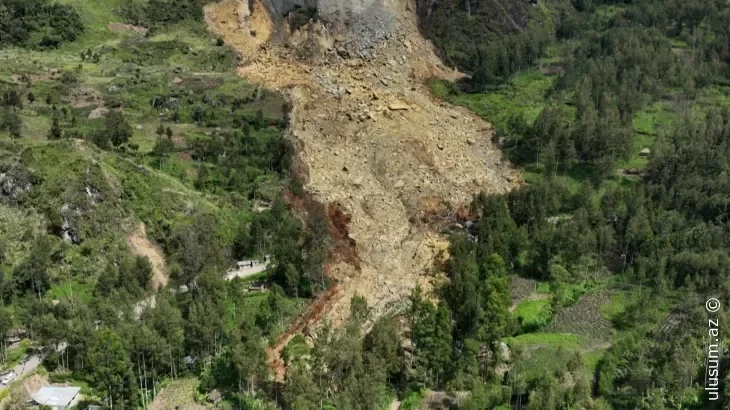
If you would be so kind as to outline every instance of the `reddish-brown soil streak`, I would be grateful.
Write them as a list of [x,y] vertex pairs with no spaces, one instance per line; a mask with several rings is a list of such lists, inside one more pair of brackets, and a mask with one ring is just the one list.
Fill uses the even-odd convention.
[[277,382],[283,381],[285,374],[285,364],[281,356],[282,350],[295,335],[304,331],[311,325],[319,322],[325,312],[329,302],[339,292],[339,286],[335,283],[329,290],[318,297],[309,307],[306,312],[296,317],[292,324],[285,333],[280,336],[276,344],[272,347],[267,347],[266,351],[268,356],[269,366],[275,374]]

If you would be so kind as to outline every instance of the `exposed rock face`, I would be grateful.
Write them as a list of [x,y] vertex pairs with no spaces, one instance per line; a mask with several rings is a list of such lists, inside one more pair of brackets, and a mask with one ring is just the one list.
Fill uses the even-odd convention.
[[12,203],[18,202],[23,193],[31,190],[32,186],[30,174],[23,167],[16,163],[9,165],[0,167],[0,197],[4,197]]
[[273,18],[279,18],[289,11],[298,6],[302,8],[316,9],[321,18],[327,20],[339,19],[357,17],[377,9],[383,9],[383,0],[261,0]]
[[[296,7],[307,9],[316,9],[321,25],[326,26],[329,35],[338,37],[343,44],[341,48],[346,49],[352,54],[360,56],[369,56],[372,49],[390,36],[393,31],[397,18],[390,8],[389,0],[262,0],[264,6],[274,21],[280,21],[285,15]],[[252,14],[253,5],[242,1],[238,11],[239,21],[245,24],[244,20]],[[252,30],[258,34],[258,30]]]
[[82,211],[77,208],[72,209],[72,208],[68,203],[64,203],[61,209],[61,216],[62,224],[60,227],[59,233],[62,239],[68,243],[76,244],[80,244],[82,241],[79,235],[78,228],[78,219],[82,216]]
[[318,4],[323,0],[262,0],[262,2],[273,18],[280,18],[287,12],[298,6],[305,8],[318,8]]

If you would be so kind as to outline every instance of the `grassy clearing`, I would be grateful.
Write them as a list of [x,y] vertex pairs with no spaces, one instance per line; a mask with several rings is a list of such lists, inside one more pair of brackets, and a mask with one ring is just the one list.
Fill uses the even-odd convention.
[[73,300],[85,303],[91,302],[94,284],[87,281],[82,282],[78,280],[71,280],[69,281],[63,282],[53,285],[44,296],[46,298],[52,300],[64,300],[71,301]]
[[108,30],[108,23],[121,21],[119,17],[112,11],[128,2],[125,0],[106,0],[102,2],[91,2],[84,0],[58,0],[59,3],[69,5],[79,12],[83,20],[87,30],[82,40],[92,40],[94,36],[101,33],[108,37],[110,30]]
[[527,331],[536,330],[548,324],[552,316],[552,312],[549,299],[539,299],[537,300],[526,300],[521,302],[516,308],[512,314],[513,317],[518,319],[521,322],[523,330]]
[[584,337],[594,341],[606,341],[610,339],[611,333],[611,322],[603,318],[600,307],[609,299],[608,291],[602,290],[582,296],[575,304],[561,310],[555,317],[552,324],[554,330],[560,332],[566,332]]
[[149,408],[155,410],[179,408],[187,408],[196,409],[205,407],[196,403],[195,398],[195,393],[199,384],[199,380],[192,378],[180,379],[169,382],[160,392],[151,404]]
[[617,292],[612,294],[608,302],[601,305],[600,310],[602,315],[605,319],[613,321],[626,311],[627,305],[633,301],[635,296],[633,292],[629,291]]
[[528,356],[523,360],[518,361],[515,368],[513,369],[515,380],[523,381],[528,383],[532,380],[538,380],[546,374],[553,375],[563,373],[566,369],[566,363],[575,357],[577,353],[572,350],[560,347],[543,347],[536,349],[524,353]]
[[551,292],[551,287],[549,282],[538,282],[538,284],[536,290],[539,293],[543,294],[547,294]]
[[634,113],[632,120],[634,131],[634,143],[631,157],[627,160],[619,163],[618,167],[627,169],[636,168],[641,169],[646,167],[648,161],[647,158],[639,156],[639,152],[645,148],[654,149],[661,138],[681,117],[675,108],[672,108],[671,104],[665,101],[658,101],[651,104],[644,109]]
[[597,349],[589,351],[582,353],[582,357],[584,365],[588,368],[591,373],[594,373],[597,367],[599,362],[603,357],[607,349]]
[[545,105],[544,98],[545,94],[552,85],[552,78],[535,69],[516,74],[507,84],[495,88],[487,93],[463,94],[453,94],[451,85],[441,80],[436,80],[431,82],[432,91],[437,95],[456,105],[463,106],[482,116],[500,128],[506,128],[507,122],[511,115],[523,113],[528,123],[532,123],[536,118]]

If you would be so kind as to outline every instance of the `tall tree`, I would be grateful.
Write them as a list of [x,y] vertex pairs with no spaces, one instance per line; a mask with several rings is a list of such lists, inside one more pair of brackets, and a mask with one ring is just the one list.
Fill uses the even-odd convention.
[[448,302],[449,306],[453,307],[452,312],[456,327],[455,332],[458,338],[462,340],[475,334],[480,325],[483,313],[482,302],[480,292],[479,273],[475,260],[470,261],[456,265],[452,268],[453,273],[450,283],[445,286],[444,291],[444,299]]
[[51,264],[51,256],[53,244],[51,239],[47,236],[43,235],[34,242],[29,255],[27,259],[15,268],[13,272],[13,277],[16,289],[22,291],[31,291],[40,298],[50,287],[50,276],[48,270]]
[[132,129],[120,111],[112,110],[106,115],[104,125],[105,123],[105,131],[111,143],[115,148],[126,143],[132,135]]
[[193,287],[193,282],[205,269],[218,270],[223,267],[228,255],[224,252],[224,248],[220,243],[220,238],[217,231],[217,224],[214,216],[206,213],[199,213],[193,215],[189,223],[177,225],[172,231],[168,245],[170,253],[175,261],[182,267],[178,279],[180,283]]
[[101,391],[105,392],[109,407],[127,408],[131,407],[135,400],[135,386],[129,356],[120,337],[112,329],[104,329],[94,335],[89,347],[88,358],[95,386]]
[[238,383],[238,390],[254,394],[256,391],[257,382],[266,379],[266,354],[261,342],[261,336],[257,329],[252,326],[248,326],[243,333],[236,329],[232,331],[229,337],[230,341],[228,356]]
[[11,328],[12,324],[12,313],[6,308],[0,306],[0,357],[3,361],[7,360],[7,337],[8,333]]
[[484,280],[484,285],[480,287],[482,294],[485,315],[484,314],[479,332],[480,339],[488,344],[491,348],[496,348],[496,342],[501,338],[505,336],[511,316],[509,310],[511,303],[509,284],[506,274],[506,268],[504,260],[498,255],[494,253],[485,263],[482,267],[482,271],[486,272]]
[[439,386],[439,379],[447,370],[451,361],[451,345],[452,341],[450,313],[447,307],[442,304],[437,307],[430,302],[423,299],[420,288],[417,288],[411,296],[412,307],[410,312],[411,328],[411,337],[414,348],[414,359],[416,367],[417,377],[425,384]]

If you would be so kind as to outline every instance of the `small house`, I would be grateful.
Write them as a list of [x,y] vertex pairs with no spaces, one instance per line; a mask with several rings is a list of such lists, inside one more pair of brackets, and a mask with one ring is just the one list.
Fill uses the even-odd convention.
[[7,347],[15,347],[24,339],[26,335],[26,331],[23,329],[12,329],[7,332],[6,342],[9,346]]
[[652,151],[648,148],[644,148],[644,149],[640,151],[639,156],[642,157],[646,157],[650,156],[651,152]]

